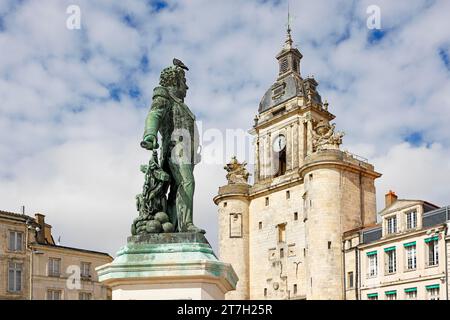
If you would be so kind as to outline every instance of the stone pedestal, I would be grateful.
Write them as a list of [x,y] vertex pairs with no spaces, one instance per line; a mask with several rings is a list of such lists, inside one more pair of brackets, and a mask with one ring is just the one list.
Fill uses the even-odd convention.
[[218,260],[204,235],[199,233],[169,233],[165,234],[154,234],[129,237],[127,245],[121,248],[113,262],[96,268],[99,277],[99,281],[111,287],[113,300],[175,300],[179,299],[198,300],[224,299],[225,293],[235,289],[238,279],[231,265]]

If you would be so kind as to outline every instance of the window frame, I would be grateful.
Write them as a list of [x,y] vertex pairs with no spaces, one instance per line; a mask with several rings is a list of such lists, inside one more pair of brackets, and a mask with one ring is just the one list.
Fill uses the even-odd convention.
[[287,223],[282,223],[277,225],[278,237],[278,243],[286,243],[287,238],[286,237],[286,227]]
[[[57,258],[49,257],[48,262],[47,272],[49,277],[60,277],[61,275],[61,268],[62,262],[61,258]],[[55,272],[55,266],[54,262],[59,262],[55,265],[58,265],[58,272]]]
[[[418,223],[417,214],[417,210],[415,209],[413,210],[411,210],[405,213],[406,219],[406,230],[412,230],[417,229]],[[409,218],[412,213],[414,218],[412,219]],[[411,226],[410,224],[411,221]]]
[[[63,300],[63,290],[59,289],[49,288],[47,290],[47,295],[46,300],[59,300]],[[58,298],[60,299],[55,299],[55,294],[59,294]],[[51,296],[51,299],[50,298]]]
[[[434,267],[439,265],[439,240],[431,240],[426,243],[426,258],[427,256],[426,265],[428,267]],[[431,252],[431,246],[433,246],[433,252]]]
[[[90,262],[82,261],[80,264],[80,276],[83,278],[91,278],[92,274],[91,273],[92,267],[92,263]],[[87,273],[85,273],[85,266],[87,266]]]
[[[7,292],[10,293],[17,294],[22,292],[23,288],[23,272],[24,266],[23,262],[15,261],[9,261],[8,264],[7,286]],[[11,276],[11,271],[12,273],[12,279]],[[11,282],[12,280],[12,284],[11,286]]]
[[[417,244],[415,244],[405,247],[406,254],[405,252],[406,262],[405,266],[407,271],[417,270]],[[410,264],[411,261],[411,266]],[[410,256],[411,254],[411,258]]]
[[397,294],[396,290],[391,291],[385,292],[386,301],[387,300],[397,300]]
[[385,267],[385,274],[390,275],[395,274],[397,271],[397,259],[396,248],[384,252],[386,256]]
[[[398,230],[398,224],[397,217],[398,216],[394,215],[386,218],[386,233],[387,235],[396,234]],[[391,221],[393,222],[391,225]]]
[[428,286],[426,287],[427,293],[427,299],[430,300],[440,300],[440,287],[438,286]]
[[378,253],[376,253],[367,256],[368,260],[368,270],[367,277],[369,278],[373,278],[378,276]]
[[354,289],[354,273],[355,272],[351,271],[347,273],[348,288],[350,289]]
[[[92,292],[81,291],[80,293],[79,291],[79,300],[92,300],[93,294],[92,296]],[[82,299],[83,295],[85,297],[87,296],[88,298],[87,299],[83,298]]]
[[[24,232],[16,230],[9,230],[8,237],[8,251],[11,252],[23,252],[24,250]],[[18,241],[18,235],[20,235],[20,241]],[[12,239],[12,235],[14,235],[14,239]]]
[[405,289],[405,299],[408,300],[417,300],[417,288],[409,288]]

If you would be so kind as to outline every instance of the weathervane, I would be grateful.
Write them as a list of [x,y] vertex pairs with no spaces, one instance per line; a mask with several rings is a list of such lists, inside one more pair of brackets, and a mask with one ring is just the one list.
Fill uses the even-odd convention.
[[290,21],[291,21],[290,15],[290,11],[289,0],[288,2],[288,11],[287,28],[287,37],[285,43],[285,48],[287,49],[291,49],[292,47],[293,41],[291,35]]

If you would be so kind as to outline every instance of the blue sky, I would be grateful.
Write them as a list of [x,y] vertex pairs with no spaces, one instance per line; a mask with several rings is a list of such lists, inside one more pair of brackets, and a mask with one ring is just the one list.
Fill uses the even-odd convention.
[[[160,71],[176,56],[189,66],[187,103],[201,120],[204,129],[250,129],[260,100],[277,76],[276,56],[284,41],[287,11],[287,1],[194,0],[190,1],[86,1],[0,1],[0,189],[0,209],[14,211],[25,204],[28,214],[42,212],[53,226],[56,238],[61,235],[62,244],[107,251],[112,254],[124,243],[135,214],[134,197],[143,184],[138,165],[147,161],[149,154],[139,147],[143,124]],[[385,191],[393,189],[403,198],[423,199],[442,205],[449,204],[447,183],[450,177],[450,29],[447,15],[450,10],[450,2],[443,0],[309,1],[291,0],[292,30],[294,41],[304,56],[301,66],[303,76],[314,75],[323,98],[329,101],[338,129],[346,132],[343,148],[369,159],[384,176],[377,181],[379,210]],[[225,180],[223,165],[200,164],[195,171],[197,184],[195,206],[197,223],[208,230],[208,238],[214,247],[217,242],[217,214],[212,198]],[[81,8],[81,30],[67,30],[66,7],[75,3]],[[381,30],[370,30],[366,27],[367,7],[374,4],[381,8]],[[233,155],[225,154],[223,162]]]

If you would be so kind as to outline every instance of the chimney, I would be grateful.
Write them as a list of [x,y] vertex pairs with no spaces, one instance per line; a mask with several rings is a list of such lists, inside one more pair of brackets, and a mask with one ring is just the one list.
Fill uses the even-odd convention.
[[391,189],[385,196],[385,206],[386,208],[390,206],[395,202],[396,202],[398,198],[396,194]]
[[39,214],[41,213],[36,213],[35,215],[35,219],[38,225],[39,229],[39,231],[37,231],[37,235],[36,239],[38,243],[43,244],[45,244],[45,215]]

